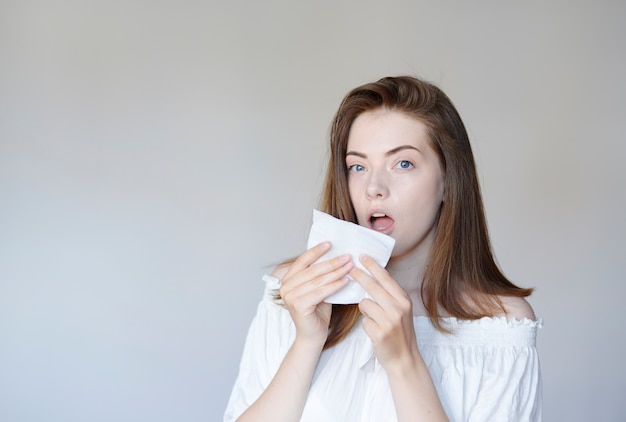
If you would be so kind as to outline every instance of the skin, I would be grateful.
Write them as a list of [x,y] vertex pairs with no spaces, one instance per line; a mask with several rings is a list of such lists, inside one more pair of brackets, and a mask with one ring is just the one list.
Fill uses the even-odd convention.
[[436,421],[447,419],[427,369],[417,346],[413,321],[414,313],[413,304],[418,303],[417,314],[424,312],[419,290],[428,254],[434,238],[437,218],[443,199],[444,187],[443,174],[436,152],[430,147],[424,123],[399,112],[380,110],[361,114],[354,122],[349,136],[346,158],[350,196],[360,225],[374,229],[379,227],[372,222],[372,216],[383,214],[392,218],[378,229],[395,238],[396,245],[386,271],[367,256],[361,256],[360,260],[372,276],[356,268],[350,274],[359,282],[372,298],[363,300],[359,305],[363,318],[363,328],[371,339],[376,357],[387,374],[399,421],[420,420]]
[[[436,155],[429,144],[423,123],[399,112],[379,110],[361,114],[353,123],[348,141],[346,158],[350,196],[360,225],[372,228],[371,213],[383,213],[393,218],[392,223],[379,228],[397,241],[386,270],[366,255],[359,258],[370,274],[357,269],[348,256],[315,263],[331,246],[326,241],[306,251],[291,264],[277,268],[273,275],[281,280],[280,294],[296,326],[296,337],[273,380],[255,403],[240,417],[239,421],[300,421],[314,371],[327,336],[332,306],[322,301],[348,284],[348,274],[363,286],[372,299],[365,299],[359,305],[363,318],[363,328],[372,341],[375,355],[387,374],[399,421],[443,421],[448,420],[417,346],[413,321],[414,315],[425,315],[419,289],[436,227],[436,223],[444,192],[443,173]],[[504,302],[514,316],[534,316],[530,307],[523,299],[513,298]]]
[[435,232],[435,224],[443,199],[444,188],[443,173],[437,155],[430,145],[426,133],[426,126],[420,121],[398,112],[380,110],[361,114],[353,123],[348,141],[346,159],[350,196],[360,225],[372,228],[371,217],[374,213],[383,213],[393,219],[393,225],[383,231],[397,240],[388,268],[397,282],[412,296],[419,291],[421,280]]
[[313,264],[319,258],[330,249],[330,243],[324,242],[301,254],[291,265],[277,268],[273,275],[281,280],[280,294],[288,309],[296,327],[296,337],[274,378],[258,400],[237,420],[244,421],[270,420],[275,421],[299,421],[305,404],[312,377],[327,336],[331,312],[331,305],[321,302],[327,297],[344,287],[348,282],[347,274],[355,267],[349,257],[345,256]]

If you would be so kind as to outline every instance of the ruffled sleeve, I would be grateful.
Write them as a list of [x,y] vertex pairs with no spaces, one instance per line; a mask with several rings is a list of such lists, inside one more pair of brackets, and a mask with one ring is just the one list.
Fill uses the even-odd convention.
[[542,409],[542,386],[538,354],[536,347],[536,333],[542,322],[525,319],[521,321],[502,318],[486,318],[476,321],[459,321],[452,318],[449,322],[453,332],[450,336],[423,326],[431,322],[421,321],[422,329],[418,330],[418,342],[421,346],[422,354],[436,386],[445,409],[451,421],[481,422],[486,421],[540,421]]
[[295,331],[293,323],[287,310],[275,301],[274,296],[278,287],[278,279],[267,275],[262,278],[265,282],[265,291],[247,335],[238,374],[224,416],[224,422],[235,421],[249,406],[255,402],[272,380],[294,339]]

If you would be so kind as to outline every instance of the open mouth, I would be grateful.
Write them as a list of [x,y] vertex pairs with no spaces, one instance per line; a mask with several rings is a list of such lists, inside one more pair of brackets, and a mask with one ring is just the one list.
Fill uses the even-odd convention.
[[383,213],[377,212],[371,215],[369,222],[372,229],[383,233],[387,234],[391,233],[394,224],[394,220],[390,217]]

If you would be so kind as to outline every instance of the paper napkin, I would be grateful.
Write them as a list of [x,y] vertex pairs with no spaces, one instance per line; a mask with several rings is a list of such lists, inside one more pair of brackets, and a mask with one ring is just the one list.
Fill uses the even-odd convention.
[[[332,246],[330,250],[316,262],[327,260],[345,254],[351,255],[355,266],[370,274],[358,259],[361,254],[366,254],[375,260],[380,266],[385,267],[389,261],[395,242],[392,237],[353,223],[342,220],[314,209],[313,214],[313,223],[310,231],[307,246],[310,248],[324,241],[330,241]],[[349,304],[358,303],[368,296],[364,289],[355,281],[351,279],[348,285],[325,300],[325,302],[337,304]]]

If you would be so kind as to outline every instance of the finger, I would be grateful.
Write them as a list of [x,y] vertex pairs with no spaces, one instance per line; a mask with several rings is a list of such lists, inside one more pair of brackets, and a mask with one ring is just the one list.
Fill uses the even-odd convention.
[[390,275],[387,270],[380,266],[374,259],[367,255],[364,254],[359,256],[359,260],[367,270],[371,273],[373,278],[391,295],[396,298],[402,298],[406,297],[406,292]]
[[282,296],[291,291],[299,291],[298,295],[306,294],[328,284],[339,280],[344,277],[354,268],[354,264],[351,260],[349,256],[340,256],[308,268],[295,276],[291,279],[285,279],[280,291]]
[[378,342],[378,336],[377,334],[380,330],[380,328],[376,322],[372,319],[368,318],[364,318],[362,324],[362,326],[365,332],[372,341],[372,344],[377,344]]
[[[396,316],[405,312],[411,312],[412,306],[411,299],[401,286],[384,270],[379,276],[387,282],[385,284],[389,285],[387,290],[380,279],[376,279],[360,269],[356,268],[349,273],[366,291],[374,302],[379,306],[381,313],[374,313],[374,307],[364,309],[372,316],[380,322],[386,313]],[[366,307],[368,302],[364,302]]]
[[396,304],[399,306],[390,306],[386,308],[375,302],[368,299],[364,299],[359,304],[359,309],[363,315],[363,327],[368,335],[376,345],[390,336],[397,336],[397,333],[413,332],[411,307],[406,304]]
[[307,269],[312,264],[323,256],[331,247],[330,242],[326,241],[318,244],[308,249],[295,259],[288,268],[286,272],[281,279],[281,284],[283,284],[289,279]]
[[347,276],[340,277],[342,278],[334,279],[324,284],[320,284],[312,288],[308,284],[302,286],[302,289],[294,290],[288,298],[284,298],[285,302],[293,301],[294,303],[297,301],[304,304],[315,306],[321,303],[330,296],[343,288],[348,284],[350,280]]
[[[355,266],[349,255],[344,255],[317,264],[304,270],[290,278],[285,278],[280,289],[280,294],[287,302],[303,296],[315,291],[315,297],[318,303],[325,299],[339,289],[338,285],[345,286],[346,282],[337,283],[349,273]],[[324,287],[330,284],[330,287]]]
[[389,295],[383,287],[371,276],[364,271],[356,267],[350,272],[350,276],[362,286],[368,294],[374,301],[379,302],[385,295]]
[[371,320],[372,324],[378,325],[378,321],[381,321],[384,316],[384,311],[375,301],[366,298],[361,301],[358,305],[360,311],[363,315],[365,319]]
[[359,309],[363,315],[363,321],[362,325],[364,330],[375,346],[378,344],[384,343],[386,338],[395,330],[399,327],[401,327],[401,321],[393,317],[396,313],[392,308],[391,313],[372,300],[364,299],[359,304]]
[[328,251],[331,247],[331,242],[325,241],[314,246],[303,253],[294,261],[286,275],[287,276],[291,273],[296,273],[308,267],[316,261]]
[[[294,287],[311,281],[319,277],[336,272],[349,263],[348,271],[354,266],[350,255],[345,254],[328,260],[324,260],[304,268],[295,269],[291,268],[282,280],[282,286],[290,285]],[[342,272],[341,276],[347,275],[346,271],[341,270]]]

